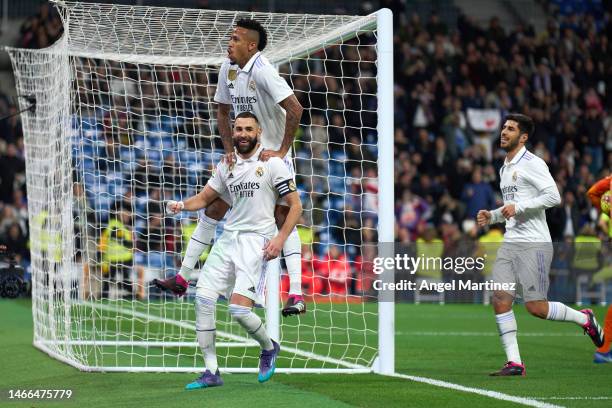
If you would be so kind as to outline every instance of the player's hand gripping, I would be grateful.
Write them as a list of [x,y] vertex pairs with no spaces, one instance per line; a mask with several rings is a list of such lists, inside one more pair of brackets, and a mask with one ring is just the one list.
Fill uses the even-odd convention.
[[264,259],[267,261],[274,259],[279,256],[281,251],[284,244],[283,240],[278,236],[276,236],[266,243],[263,249],[264,253]]
[[221,162],[227,163],[229,165],[227,166],[232,166],[235,162],[235,153],[233,152],[228,152],[230,153],[225,153],[221,158]]
[[480,210],[477,214],[477,222],[480,227],[484,227],[488,225],[489,225],[492,216],[490,212],[491,211],[484,210]]
[[166,211],[170,214],[174,215],[179,213],[180,212],[181,212],[184,207],[184,203],[181,201],[177,201],[171,200],[166,203]]
[[277,150],[265,150],[264,148],[260,154],[259,159],[262,161],[266,161],[272,157],[278,157],[282,159],[284,158],[286,154],[283,154],[281,151]]

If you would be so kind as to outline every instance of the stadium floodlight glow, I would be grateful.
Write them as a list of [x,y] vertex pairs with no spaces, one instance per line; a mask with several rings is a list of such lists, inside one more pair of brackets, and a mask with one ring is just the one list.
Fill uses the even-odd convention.
[[[394,373],[394,303],[377,301],[359,267],[373,256],[366,248],[378,231],[378,242],[393,242],[393,108],[392,15],[388,9],[366,16],[259,13],[116,5],[57,1],[65,34],[52,46],[39,50],[9,48],[18,95],[36,98],[35,110],[20,97],[25,143],[33,280],[34,345],[59,360],[88,371],[201,371],[204,363],[195,338],[193,302],[161,296],[147,285],[152,278],[176,272],[182,239],[195,219],[187,215],[180,219],[165,216],[160,201],[185,198],[201,187],[222,152],[212,97],[230,33],[238,18],[257,18],[268,29],[269,43],[264,53],[287,79],[305,108],[294,154],[298,184],[305,211],[305,223],[313,228],[311,248],[321,256],[328,246],[338,245],[352,270],[345,282],[327,287],[327,279],[316,280],[325,287],[308,298],[309,312],[298,318],[279,319],[280,285],[273,281],[268,284],[267,330],[282,343],[277,372],[367,372]],[[224,372],[256,372],[259,351],[241,328],[230,320],[226,305],[219,307],[217,315],[219,364]],[[134,243],[132,259],[115,262],[123,267],[110,269],[100,256],[108,250],[103,241],[108,233]],[[128,214],[123,223],[129,233],[107,228],[110,218],[121,218],[121,208]]]

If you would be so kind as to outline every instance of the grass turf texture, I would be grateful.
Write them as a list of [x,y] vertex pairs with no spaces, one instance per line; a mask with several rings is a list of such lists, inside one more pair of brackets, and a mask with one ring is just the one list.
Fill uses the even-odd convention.
[[[269,407],[310,406],[343,407],[351,406],[418,407],[492,407],[517,406],[512,403],[406,380],[375,375],[276,374],[270,383],[257,384],[256,374],[224,374],[225,386],[210,390],[183,391],[184,385],[195,378],[194,374],[105,373],[85,373],[52,359],[32,346],[32,327],[30,302],[25,300],[13,301],[1,300],[0,349],[4,355],[0,367],[0,407],[155,407],[194,406],[220,407],[261,406]],[[479,305],[423,305],[399,304],[396,308],[396,370],[400,373],[442,380],[471,387],[501,392],[515,396],[546,398],[541,401],[569,407],[608,407],[612,402],[612,365],[596,365],[592,363],[593,346],[576,325],[541,321],[527,315],[520,307],[516,308],[522,356],[527,365],[527,378],[490,378],[488,372],[501,367],[504,358],[490,307]],[[7,401],[7,389],[72,389],[74,393],[72,400],[54,401]],[[603,317],[604,308],[595,308],[598,317]]]

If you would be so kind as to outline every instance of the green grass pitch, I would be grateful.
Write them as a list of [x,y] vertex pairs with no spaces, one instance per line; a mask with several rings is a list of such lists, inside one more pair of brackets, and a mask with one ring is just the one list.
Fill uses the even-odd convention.
[[[194,374],[94,373],[81,372],[49,357],[32,346],[31,302],[27,300],[0,300],[0,349],[2,356],[0,367],[0,407],[137,407],[141,408],[202,406],[209,407],[392,407],[503,407],[517,404],[467,392],[444,388],[400,378],[385,377],[373,374],[348,375],[326,374],[277,374],[267,384],[258,384],[255,374],[224,374],[225,386],[211,390],[184,391],[183,386],[194,378]],[[593,346],[575,325],[542,321],[527,315],[520,307],[516,307],[521,353],[527,365],[527,378],[491,378],[486,373],[500,367],[504,358],[490,307],[479,305],[428,305],[398,304],[396,308],[396,369],[398,373],[444,381],[464,386],[532,399],[537,402],[569,407],[612,407],[612,365],[597,365],[592,363]],[[74,394],[71,400],[45,401],[39,400],[17,401],[7,399],[9,389],[72,389]],[[606,308],[595,308],[598,317],[602,320]]]

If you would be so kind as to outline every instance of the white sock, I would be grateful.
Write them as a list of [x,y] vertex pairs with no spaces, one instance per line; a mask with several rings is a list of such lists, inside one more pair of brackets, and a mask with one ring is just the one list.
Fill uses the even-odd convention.
[[196,295],[195,301],[196,315],[196,333],[199,344],[204,357],[205,367],[213,374],[217,371],[218,367],[215,342],[216,338],[215,313],[216,305],[216,299],[199,295]]
[[216,228],[218,221],[208,217],[202,214],[194,231],[188,243],[179,273],[187,281],[200,256],[211,243],[214,237]]
[[266,331],[266,329],[261,319],[252,311],[250,307],[232,304],[229,304],[229,311],[233,318],[247,331],[249,335],[257,341],[263,350],[272,350],[273,346],[272,342]]
[[302,284],[301,279],[302,275],[301,266],[301,242],[296,228],[295,227],[288,237],[283,247],[283,254],[287,268],[290,284],[289,294],[302,295]]
[[522,362],[519,351],[517,339],[517,325],[513,310],[505,313],[499,314],[495,316],[501,341],[507,356],[507,361],[510,361],[521,364]]
[[581,312],[567,306],[562,303],[558,302],[548,302],[548,313],[546,318],[547,320],[575,322],[577,325],[583,326],[587,323],[588,319],[587,315]]

